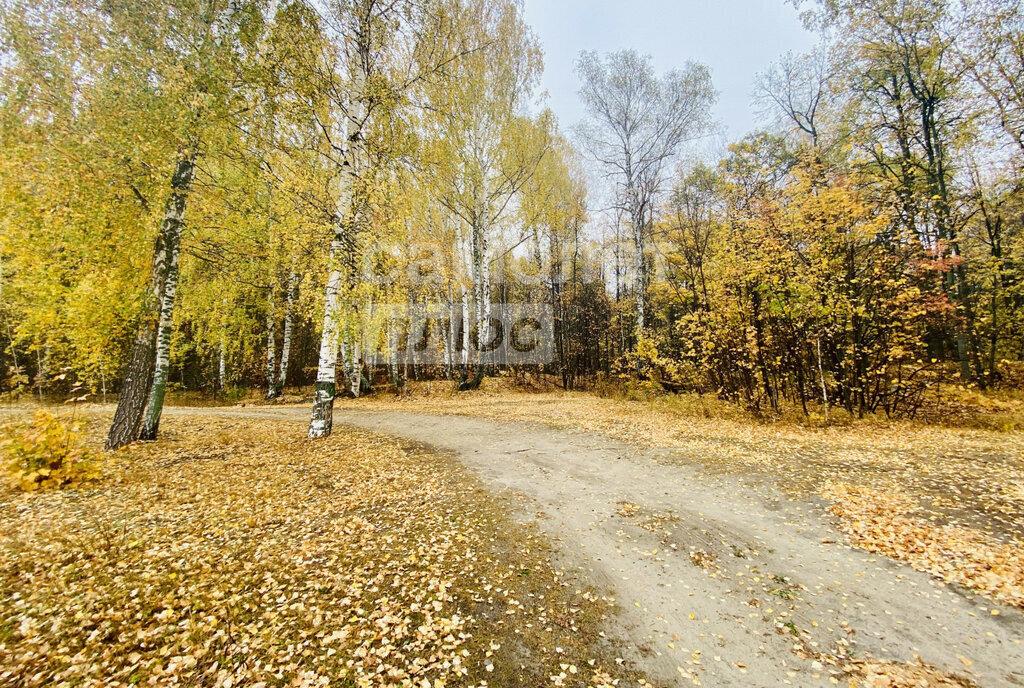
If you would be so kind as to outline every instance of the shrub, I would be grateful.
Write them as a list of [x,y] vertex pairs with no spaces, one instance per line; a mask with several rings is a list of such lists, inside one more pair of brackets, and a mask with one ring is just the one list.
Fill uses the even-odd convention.
[[0,446],[0,454],[7,469],[9,480],[15,488],[27,491],[34,491],[44,489],[74,487],[89,479],[96,477],[98,471],[95,457],[85,446],[77,423],[66,423],[48,411],[41,409],[36,411],[33,420],[28,423],[15,423],[4,426]]

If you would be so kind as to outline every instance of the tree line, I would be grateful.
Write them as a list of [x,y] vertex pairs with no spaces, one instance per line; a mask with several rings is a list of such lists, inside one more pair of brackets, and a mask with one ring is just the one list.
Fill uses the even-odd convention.
[[961,3],[942,0],[825,1],[801,4],[807,25],[821,31],[821,48],[807,55],[787,55],[758,78],[759,101],[776,126],[735,143],[717,165],[693,165],[677,175],[649,227],[657,249],[649,262],[663,277],[649,296],[658,316],[633,350],[641,365],[672,384],[713,391],[757,409],[778,409],[781,400],[837,406],[853,413],[914,414],[925,394],[944,382],[987,389],[1001,382],[1006,367],[1024,354],[1024,248],[1021,162],[1024,121],[1024,9],[1016,0]]
[[[309,435],[330,434],[333,399],[382,386],[400,390],[410,377],[445,378],[467,391],[500,368],[552,376],[565,388],[640,379],[670,390],[710,392],[757,409],[776,409],[784,402],[844,407],[849,413],[913,413],[925,392],[944,382],[991,388],[1024,353],[1024,319],[1021,163],[1024,152],[1024,12],[1017,1],[889,0],[798,2],[822,43],[811,55],[787,55],[757,79],[766,128],[731,145],[718,161],[681,156],[689,144],[713,131],[714,84],[706,66],[693,62],[662,75],[639,53],[581,54],[576,69],[588,118],[568,136],[536,92],[543,55],[514,0],[172,0],[9,0],[3,3],[0,73],[0,231],[0,307],[3,389],[60,393],[75,383],[119,397],[108,446],[155,437],[168,387],[221,392],[236,386],[261,386],[274,398],[289,384],[307,386],[314,396]],[[552,360],[532,366],[506,366],[470,352],[494,335],[495,307],[502,303],[542,304],[553,318]],[[398,303],[442,310],[439,365],[408,365],[408,323],[387,306]],[[606,189],[588,194],[586,169]]]

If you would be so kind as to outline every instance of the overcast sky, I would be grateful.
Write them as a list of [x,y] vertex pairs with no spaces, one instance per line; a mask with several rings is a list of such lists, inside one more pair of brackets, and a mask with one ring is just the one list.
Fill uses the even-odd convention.
[[526,17],[543,45],[546,66],[540,89],[549,91],[548,105],[555,111],[564,132],[583,117],[574,65],[580,50],[596,50],[601,53],[630,48],[652,56],[658,73],[680,66],[690,59],[708,64],[719,97],[717,116],[727,140],[736,140],[756,127],[759,119],[750,104],[755,75],[788,50],[805,51],[815,44],[815,37],[802,28],[797,10],[783,0],[525,0]]

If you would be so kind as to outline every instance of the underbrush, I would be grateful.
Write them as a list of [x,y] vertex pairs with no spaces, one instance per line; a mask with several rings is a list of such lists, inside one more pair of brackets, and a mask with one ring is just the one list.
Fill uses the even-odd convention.
[[[514,395],[591,395],[604,399],[651,404],[654,408],[686,416],[763,424],[777,424],[811,428],[867,426],[891,426],[898,423],[992,430],[1006,432],[1024,429],[1024,372],[1007,365],[1006,375],[996,388],[983,391],[974,386],[948,384],[931,387],[921,395],[913,411],[890,416],[881,410],[861,415],[831,403],[827,408],[820,400],[809,400],[803,405],[796,401],[780,399],[778,409],[750,407],[715,394],[668,390],[657,382],[602,377],[580,382],[575,390],[563,390],[558,376],[518,370],[503,370],[498,375],[485,377],[477,391],[459,392],[455,383],[446,379],[408,380],[397,390],[389,383],[379,384],[366,397],[379,401],[397,400],[440,401]],[[289,387],[279,398],[267,400],[263,389],[237,388],[215,396],[198,392],[176,391],[168,396],[168,406],[255,406],[309,403],[312,388]]]
[[64,421],[48,410],[40,408],[36,410],[31,421],[13,422],[0,427],[0,455],[10,484],[17,489],[28,492],[39,490],[73,487],[98,476],[99,456],[87,447],[81,434],[81,424],[73,421]]
[[[389,389],[379,389],[368,397],[376,401],[393,400],[463,404],[476,398],[489,399],[505,396],[578,398],[590,396],[602,399],[650,405],[653,409],[689,417],[810,428],[891,426],[898,424],[980,429],[1007,432],[1024,429],[1024,392],[1006,387],[983,392],[976,388],[951,385],[938,387],[922,398],[920,406],[912,416],[888,416],[881,412],[860,415],[833,404],[827,408],[819,401],[807,401],[806,410],[798,403],[782,400],[777,410],[755,410],[712,394],[667,391],[654,381],[596,381],[583,390],[564,391],[551,376],[519,375],[502,375],[484,379],[479,389],[471,392],[457,392],[453,384],[447,380],[409,381],[398,394]],[[293,396],[281,403],[305,401],[302,397]]]

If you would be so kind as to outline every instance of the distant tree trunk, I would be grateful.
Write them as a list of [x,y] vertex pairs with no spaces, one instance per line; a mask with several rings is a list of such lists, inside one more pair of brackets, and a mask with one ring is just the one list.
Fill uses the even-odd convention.
[[290,357],[295,302],[297,298],[298,286],[298,274],[293,268],[290,273],[286,298],[286,306],[280,366],[277,380],[273,387],[274,397],[280,396],[285,385],[286,381]]
[[[218,390],[222,392],[226,391],[226,341],[227,337],[226,330],[222,322],[221,326],[220,339],[218,348],[219,352],[218,371]],[[226,310],[228,301],[225,297],[222,302]]]
[[357,340],[346,336],[341,343],[341,357],[343,365],[343,389],[354,398],[359,398],[361,390],[361,368],[359,360],[360,350]]
[[169,372],[169,358],[173,321],[173,314],[178,278],[178,265],[179,251],[174,250],[163,293],[157,339],[155,372],[148,402],[146,416],[140,439],[154,441],[157,437]]
[[271,299],[266,322],[267,336],[266,346],[267,350],[265,373],[267,385],[266,399],[271,399],[277,397],[276,388],[276,352],[274,312],[273,299]]
[[455,310],[450,288],[447,297],[447,326],[444,332],[444,347],[443,351],[444,361],[445,376],[450,380],[454,378],[454,348],[455,326]]
[[820,339],[815,342],[817,357],[817,363],[823,403],[824,409],[824,415],[826,422],[829,420],[829,405],[828,394],[822,362]]
[[20,378],[21,372],[17,356],[14,337],[9,321],[7,324],[8,339],[10,343],[10,348],[12,359],[13,371],[15,378]]
[[349,377],[349,390],[354,398],[360,397],[363,385],[362,363],[361,358],[362,354],[360,342],[357,338],[353,338],[349,351],[350,356],[348,369]]
[[154,315],[161,304],[172,257],[178,249],[189,188],[194,175],[195,152],[180,158],[172,178],[171,193],[166,203],[164,215],[155,245],[150,285],[146,295],[142,319],[133,344],[118,404],[106,443],[106,449],[116,449],[135,441],[138,437],[149,397],[155,365],[157,327]]
[[403,384],[399,373],[398,364],[398,336],[397,325],[394,317],[389,316],[388,323],[388,362],[389,372],[397,394]]
[[223,392],[225,389],[226,367],[225,347],[225,343],[222,337],[219,347],[218,379],[219,390]]
[[470,345],[470,334],[471,326],[469,296],[469,292],[465,285],[461,285],[461,309],[462,319],[461,364],[460,383],[464,383],[468,377]]
[[43,401],[43,394],[46,375],[46,362],[42,354],[42,349],[37,349],[37,368],[36,381],[38,394],[41,402]]
[[471,257],[476,306],[477,360],[473,378],[460,384],[460,392],[479,388],[486,370],[485,352],[483,350],[490,342],[490,326],[492,311],[490,292],[490,277],[487,235],[487,210],[481,201],[476,212],[476,220],[471,228]]
[[643,331],[645,327],[646,285],[646,266],[644,262],[644,253],[645,245],[643,231],[644,219],[642,211],[633,217],[633,228],[635,255],[635,286],[637,310],[636,327],[636,335],[639,336]]

